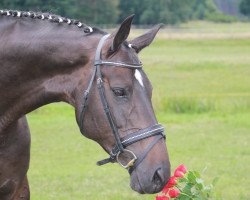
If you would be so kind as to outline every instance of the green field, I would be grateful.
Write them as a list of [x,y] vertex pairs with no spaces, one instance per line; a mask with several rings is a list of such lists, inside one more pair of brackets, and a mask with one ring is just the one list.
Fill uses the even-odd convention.
[[[152,82],[154,87],[153,100],[159,122],[165,126],[167,131],[167,141],[171,162],[173,168],[183,162],[189,169],[201,171],[207,167],[204,177],[207,182],[211,181],[215,176],[220,178],[215,190],[219,199],[234,200],[245,200],[250,199],[249,185],[250,185],[249,167],[250,163],[250,77],[250,39],[176,39],[168,40],[163,37],[156,40],[151,47],[142,52],[141,59],[144,64],[144,68]],[[66,104],[53,104],[40,109],[28,115],[32,136],[31,163],[30,165],[29,176],[31,191],[31,199],[38,200],[78,200],[82,199],[123,200],[153,200],[155,195],[138,195],[129,188],[129,175],[117,165],[108,165],[101,167],[96,166],[95,162],[107,156],[97,144],[81,136],[75,121],[74,110]]]

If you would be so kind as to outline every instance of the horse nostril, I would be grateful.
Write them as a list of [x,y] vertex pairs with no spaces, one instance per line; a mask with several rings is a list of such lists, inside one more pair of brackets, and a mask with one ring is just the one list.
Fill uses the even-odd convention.
[[154,184],[158,186],[163,186],[161,185],[165,183],[164,178],[164,173],[162,169],[160,168],[158,168],[155,172],[154,177],[153,175],[153,180],[152,180]]

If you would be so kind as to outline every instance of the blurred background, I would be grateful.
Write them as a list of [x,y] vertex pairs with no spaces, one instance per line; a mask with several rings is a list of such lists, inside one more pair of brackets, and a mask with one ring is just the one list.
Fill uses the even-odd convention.
[[[153,103],[158,120],[166,127],[167,144],[173,169],[180,164],[184,164],[191,170],[205,171],[204,178],[208,183],[215,177],[220,177],[215,189],[216,199],[239,200],[250,200],[249,186],[250,182],[249,172],[250,168],[250,54],[250,0],[92,0],[0,0],[0,9],[11,9],[49,12],[72,18],[80,19],[84,23],[104,28],[110,33],[127,15],[135,13],[134,25],[130,37],[136,37],[150,28],[154,24],[163,22],[166,26],[159,33],[152,45],[141,52],[139,56],[144,64],[144,68],[154,87],[153,96]],[[32,135],[31,160],[29,175],[32,199],[52,200],[85,199],[120,200],[153,200],[156,195],[138,195],[129,188],[129,174],[117,165],[107,165],[99,168],[94,163],[107,155],[96,143],[81,136],[76,123],[73,108],[63,103],[58,103],[46,106],[30,113],[28,117]]]
[[238,21],[245,21],[249,20],[250,14],[250,4],[249,0],[169,0],[139,0],[135,1],[127,0],[11,0],[13,1],[5,0],[1,0],[0,4],[0,8],[15,9],[27,11],[28,10],[50,12],[58,14],[67,17],[79,19],[89,24],[104,24],[111,25],[119,23],[129,14],[136,13],[134,24],[139,25],[145,25],[159,23],[159,22],[167,24],[177,24],[193,20],[204,20],[216,22],[226,22],[228,23]]

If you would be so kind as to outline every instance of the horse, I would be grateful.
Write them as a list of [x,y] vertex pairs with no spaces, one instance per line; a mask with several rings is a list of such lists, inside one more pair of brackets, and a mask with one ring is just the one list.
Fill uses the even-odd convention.
[[150,194],[160,192],[170,177],[170,163],[165,140],[164,127],[157,122],[152,105],[152,86],[147,76],[143,70],[142,65],[138,57],[138,53],[152,42],[162,25],[158,24],[148,31],[135,39],[128,40],[132,22],[134,15],[127,17],[114,32],[110,34],[98,28],[89,26],[79,21],[48,13],[5,10],[0,10],[0,139],[0,200],[30,200],[30,193],[27,172],[29,167],[30,151],[30,132],[25,115],[30,112],[44,105],[55,102],[65,102],[74,107],[76,119],[81,133],[86,137],[98,143],[109,155],[107,159],[97,162],[98,166],[108,163],[118,163],[127,170],[130,176],[130,185],[133,190],[142,194]]

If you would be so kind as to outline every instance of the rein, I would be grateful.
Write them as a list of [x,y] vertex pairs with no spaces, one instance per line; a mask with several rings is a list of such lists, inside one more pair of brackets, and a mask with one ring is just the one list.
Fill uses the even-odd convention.
[[[142,69],[142,63],[134,64],[129,64],[121,62],[113,62],[101,59],[101,51],[105,41],[110,35],[104,35],[100,40],[96,50],[93,71],[90,81],[87,88],[84,92],[81,106],[80,121],[80,130],[83,135],[83,126],[84,116],[87,106],[87,102],[89,93],[92,87],[95,77],[97,81],[97,85],[101,102],[106,116],[112,131],[114,137],[116,142],[110,153],[110,157],[97,162],[97,165],[103,165],[112,162],[112,163],[117,162],[123,167],[129,170],[129,174],[141,163],[148,153],[161,138],[165,138],[164,128],[161,124],[156,124],[151,126],[129,134],[122,138],[120,136],[116,124],[115,124],[105,95],[105,91],[100,66],[104,65],[109,66],[123,67],[133,69]],[[156,138],[150,143],[142,154],[138,157],[130,150],[126,149],[126,147],[134,143],[153,136]],[[125,163],[123,160],[126,158]]]

